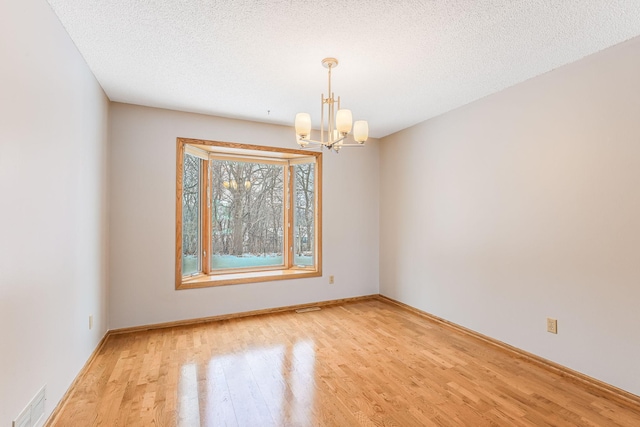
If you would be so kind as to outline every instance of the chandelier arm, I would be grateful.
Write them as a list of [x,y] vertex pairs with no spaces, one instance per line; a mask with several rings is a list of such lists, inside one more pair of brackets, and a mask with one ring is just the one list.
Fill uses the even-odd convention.
[[318,151],[322,149],[322,146],[314,145],[307,145],[299,148],[302,150],[313,150]]
[[342,146],[343,145],[342,142],[346,137],[346,136],[347,135],[343,136],[334,141],[329,142],[331,143],[326,144],[327,147],[331,149],[334,145]]
[[302,139],[302,138],[298,140],[300,141],[313,144],[321,145],[325,146],[329,146],[327,142],[318,141],[310,139]]
[[[326,146],[326,147],[330,148],[335,145],[347,145],[345,144],[341,144],[342,141],[345,140],[346,136],[343,136],[338,139],[334,141],[319,141],[307,138],[302,138],[298,139],[299,141]],[[352,144],[355,145],[361,145],[359,144]]]

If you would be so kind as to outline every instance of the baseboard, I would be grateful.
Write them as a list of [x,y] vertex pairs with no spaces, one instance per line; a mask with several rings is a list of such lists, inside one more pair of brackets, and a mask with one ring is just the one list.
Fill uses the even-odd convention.
[[265,309],[214,316],[168,322],[144,325],[110,330],[109,333],[111,335],[128,333],[149,330],[192,325],[231,319],[254,316],[270,314],[313,307],[319,307],[349,303],[373,299],[377,298],[378,294],[316,302],[304,304],[294,305]]
[[611,400],[627,405],[632,404],[636,406],[640,406],[640,397],[634,394],[576,371],[564,366],[482,334],[406,304],[383,295],[379,294],[376,299],[392,304],[438,323],[460,333],[473,337],[498,348],[512,355],[530,362],[547,370],[588,388],[593,393]]
[[54,425],[57,417],[62,410],[64,409],[76,386],[85,376],[93,362],[104,346],[110,333],[108,329],[94,350],[67,390],[50,415],[43,425],[43,427],[50,427]]

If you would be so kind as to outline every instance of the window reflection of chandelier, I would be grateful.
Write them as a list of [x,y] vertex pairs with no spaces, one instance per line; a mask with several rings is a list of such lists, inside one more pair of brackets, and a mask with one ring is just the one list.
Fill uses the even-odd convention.
[[[340,96],[336,100],[331,90],[331,70],[338,65],[338,59],[328,57],[322,60],[322,65],[328,69],[328,96],[326,99],[322,93],[321,104],[321,117],[320,140],[314,140],[310,138],[311,130],[311,116],[307,113],[297,113],[295,120],[295,127],[297,138],[297,143],[303,148],[310,144],[317,144],[332,149],[337,153],[343,146],[362,146],[368,137],[368,123],[362,120],[352,123],[352,114],[350,110],[340,108]],[[345,144],[344,141],[351,131],[353,126],[353,139],[358,143],[354,144]],[[325,104],[327,107],[327,114],[326,131],[325,129]],[[334,111],[337,102],[337,113]]]
[[[224,181],[223,183],[223,187],[227,189],[237,190],[238,188],[238,184],[235,179],[230,181]],[[245,180],[244,185],[244,189],[249,190],[250,189],[252,184],[249,180]]]

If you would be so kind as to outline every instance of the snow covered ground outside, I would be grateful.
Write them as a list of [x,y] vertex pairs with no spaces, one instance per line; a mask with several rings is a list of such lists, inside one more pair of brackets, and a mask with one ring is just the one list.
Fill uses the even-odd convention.
[[[282,255],[272,254],[274,255],[259,256],[248,254],[242,256],[226,255],[212,255],[212,268],[216,269],[257,267],[264,266],[269,266],[282,265],[283,261]],[[197,271],[197,261],[195,256],[187,256],[183,258],[183,274],[190,274]],[[294,265],[301,266],[309,266],[313,265],[313,256],[296,256],[294,258]]]

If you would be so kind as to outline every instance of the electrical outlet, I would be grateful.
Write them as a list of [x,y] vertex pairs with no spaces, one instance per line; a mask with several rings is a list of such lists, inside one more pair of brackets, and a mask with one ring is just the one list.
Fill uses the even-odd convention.
[[334,277],[335,276],[331,275],[329,277],[329,284],[334,284]]
[[89,318],[89,329],[90,331],[93,327],[93,315],[90,315]]
[[549,318],[547,318],[547,332],[555,334],[557,334],[557,319]]

